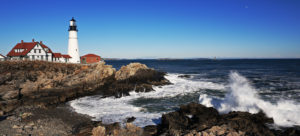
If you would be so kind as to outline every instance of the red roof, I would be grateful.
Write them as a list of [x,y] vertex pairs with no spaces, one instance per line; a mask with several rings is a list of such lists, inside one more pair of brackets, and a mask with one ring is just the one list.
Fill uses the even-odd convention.
[[[24,43],[26,42],[20,42],[22,43],[18,43],[7,55],[8,56],[23,56],[27,55],[28,52],[33,48],[34,48],[34,46],[39,42],[28,42]],[[24,51],[22,52],[15,52],[15,49],[24,49]]]
[[83,57],[100,57],[100,56],[93,54],[89,54],[82,56]]
[[[18,43],[7,55],[8,56],[26,56],[34,46],[38,44],[40,42],[20,42],[22,43]],[[48,48],[49,49],[47,53],[52,53],[51,49],[47,47],[47,46],[42,43],[39,44],[44,48]],[[15,52],[15,49],[24,49],[24,51],[22,52]]]
[[53,57],[56,58],[61,58],[62,56],[62,54],[60,53],[53,53]]
[[71,56],[67,55],[66,56],[65,54],[61,56],[64,58],[71,58]]

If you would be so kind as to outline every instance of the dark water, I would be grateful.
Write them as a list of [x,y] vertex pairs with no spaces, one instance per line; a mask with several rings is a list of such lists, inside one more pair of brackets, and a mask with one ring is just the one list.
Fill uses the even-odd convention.
[[[192,80],[207,81],[216,83],[220,83],[227,84],[228,80],[228,76],[231,71],[235,71],[239,73],[248,79],[251,83],[259,92],[263,98],[273,101],[278,98],[282,98],[291,99],[300,102],[300,59],[235,59],[213,60],[194,60],[189,60],[112,60],[106,61],[107,64],[112,65],[116,68],[119,69],[121,66],[126,65],[132,62],[139,62],[145,64],[149,67],[162,71],[169,73],[188,74],[194,75]],[[211,93],[211,90],[207,91]]]

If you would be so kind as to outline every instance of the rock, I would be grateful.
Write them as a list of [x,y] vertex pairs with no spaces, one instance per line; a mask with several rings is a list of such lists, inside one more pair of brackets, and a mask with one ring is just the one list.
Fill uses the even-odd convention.
[[0,116],[3,116],[4,115],[4,111],[0,111]]
[[279,135],[297,135],[300,131],[294,128],[289,130],[282,131],[278,131],[272,130],[265,125],[268,123],[273,123],[272,119],[267,117],[264,113],[260,112],[256,114],[252,114],[247,112],[231,112],[227,114],[220,115],[216,109],[203,106],[203,105],[195,103],[190,103],[186,105],[181,105],[177,111],[172,112],[162,115],[161,124],[157,126],[158,130],[156,135],[200,135],[204,136],[217,135],[239,136],[250,135],[255,135],[262,136],[266,135],[270,136]]
[[191,75],[180,75],[177,77],[182,78],[191,78]]
[[[245,132],[246,135],[274,135],[274,133],[264,124],[269,123],[273,123],[273,120],[267,117],[266,116],[265,114],[261,112],[256,114],[252,114],[247,112],[230,112],[230,113],[222,115],[224,123],[228,124],[228,128],[229,127],[235,130],[239,130]],[[231,134],[234,135],[236,134]]]
[[138,127],[131,123],[126,123],[126,129],[131,132],[135,133],[142,130],[140,127]]
[[2,99],[7,100],[9,100],[14,99],[18,97],[18,91],[16,90],[12,91],[8,91],[2,98]]
[[157,133],[157,127],[154,125],[148,125],[150,126],[145,126],[144,129],[144,133],[146,134],[153,135]]
[[13,125],[13,127],[11,128],[18,129],[22,127],[18,125],[17,125]]
[[204,131],[205,132],[201,132],[202,134],[202,136],[209,136],[209,134],[208,133]]
[[[213,108],[208,108],[202,105],[195,103],[189,103],[191,104],[179,106],[181,108],[177,111],[162,115],[161,123],[159,126],[159,132],[163,132],[166,131],[170,133],[173,133],[180,134],[186,131],[191,129],[202,130],[212,127],[213,125],[218,123],[220,117],[217,111]],[[192,115],[192,118],[189,118],[190,115]]]
[[124,80],[130,78],[132,76],[136,75],[136,74],[139,70],[148,69],[149,69],[146,65],[138,63],[130,63],[130,64],[126,66],[122,66],[119,71],[116,72],[115,76],[116,80]]
[[133,122],[136,118],[135,117],[131,117],[126,119],[128,120],[125,122],[129,123]]
[[101,126],[99,126],[94,128],[93,128],[92,132],[92,136],[105,136],[105,127]]
[[236,132],[230,132],[225,136],[241,136]]
[[24,119],[28,117],[33,115],[33,114],[29,112],[26,112],[21,115],[22,119]]
[[[176,134],[181,132],[181,130],[185,130],[190,125],[188,124],[192,121],[186,116],[185,116],[180,112],[170,112],[172,113],[164,114],[162,115],[161,124],[161,129],[167,129],[171,132],[172,130],[172,133],[176,133]],[[180,132],[177,132],[178,131]]]

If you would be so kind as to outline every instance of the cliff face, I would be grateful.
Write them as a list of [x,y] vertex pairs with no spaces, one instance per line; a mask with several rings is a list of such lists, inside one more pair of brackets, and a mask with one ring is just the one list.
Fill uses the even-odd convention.
[[36,61],[8,61],[6,62],[0,62],[0,112],[7,112],[11,111],[17,107],[23,105],[33,105],[41,107],[49,105],[53,105],[83,96],[98,93],[107,96],[115,96],[119,97],[123,95],[128,95],[130,91],[134,90],[139,91],[147,91],[152,90],[152,84],[159,85],[167,84],[169,82],[164,79],[164,73],[158,72],[152,69],[150,69],[145,65],[137,63],[130,64],[121,68],[118,72],[109,65],[105,65],[105,63],[98,63],[94,65],[85,65],[71,64],[55,63]]

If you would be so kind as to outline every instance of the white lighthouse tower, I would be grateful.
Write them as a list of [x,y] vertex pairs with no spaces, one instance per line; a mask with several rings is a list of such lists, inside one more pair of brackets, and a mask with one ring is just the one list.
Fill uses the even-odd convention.
[[69,33],[68,50],[68,54],[73,58],[70,58],[70,62],[73,63],[80,63],[79,49],[78,44],[77,32],[78,32],[76,24],[76,19],[75,21],[74,17],[70,20]]

